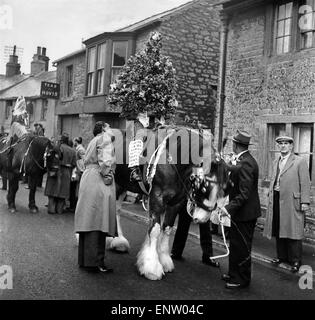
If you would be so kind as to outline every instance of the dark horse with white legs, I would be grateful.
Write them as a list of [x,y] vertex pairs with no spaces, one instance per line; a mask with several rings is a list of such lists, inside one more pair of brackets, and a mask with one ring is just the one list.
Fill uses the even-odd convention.
[[[141,275],[151,280],[159,280],[167,272],[173,271],[174,265],[170,256],[169,243],[169,237],[177,214],[187,214],[186,210],[181,210],[186,202],[191,190],[191,176],[194,171],[200,172],[202,168],[204,173],[210,172],[210,166],[211,158],[214,159],[215,151],[212,145],[212,134],[207,131],[201,131],[183,127],[166,128],[163,132],[162,128],[149,132],[151,136],[147,140],[143,154],[147,159],[142,167],[143,177],[148,191],[150,224],[145,241],[137,257],[137,267]],[[115,175],[118,196],[127,190],[143,193],[138,184],[131,183],[129,179],[130,174],[126,161],[119,161],[122,156],[122,152],[117,156],[117,152],[121,152],[121,144],[116,141],[115,147],[118,163]],[[213,210],[216,204],[216,194],[209,194],[208,209]],[[219,191],[209,182],[212,186],[213,193]],[[123,144],[124,155],[128,145]]]
[[38,180],[45,172],[44,156],[46,147],[52,147],[49,139],[41,136],[35,136],[31,134],[26,134],[9,147],[8,144],[2,142],[0,146],[0,171],[4,170],[8,173],[9,187],[7,198],[9,211],[13,213],[16,212],[15,198],[18,190],[20,177],[22,173],[28,175],[29,179],[29,210],[34,213],[39,211],[35,201],[35,193]]

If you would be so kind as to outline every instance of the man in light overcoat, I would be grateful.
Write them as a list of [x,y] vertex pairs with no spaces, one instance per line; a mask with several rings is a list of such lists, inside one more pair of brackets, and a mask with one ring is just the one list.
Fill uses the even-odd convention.
[[304,228],[305,212],[309,210],[310,198],[310,179],[308,166],[304,158],[293,153],[293,138],[288,136],[281,136],[276,139],[281,155],[274,161],[273,168],[273,172],[270,184],[268,209],[266,216],[266,222],[264,230],[264,234],[267,238],[276,237],[277,258],[273,260],[273,264],[288,263],[292,266],[292,272],[297,272],[301,264],[302,254],[302,241],[304,234]]

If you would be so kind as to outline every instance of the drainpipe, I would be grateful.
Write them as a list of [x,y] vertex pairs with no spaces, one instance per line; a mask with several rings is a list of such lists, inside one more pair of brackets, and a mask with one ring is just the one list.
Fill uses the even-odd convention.
[[226,15],[222,13],[221,18],[221,27],[220,50],[220,60],[219,79],[220,83],[219,98],[219,123],[218,146],[218,151],[221,152],[223,147],[223,126],[224,116],[225,92],[225,85],[226,69],[227,47],[228,24],[228,19]]

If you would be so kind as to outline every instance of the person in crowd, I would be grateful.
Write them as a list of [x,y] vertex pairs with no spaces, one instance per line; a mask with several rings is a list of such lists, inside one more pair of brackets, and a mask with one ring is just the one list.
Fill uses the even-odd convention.
[[75,149],[76,155],[76,166],[73,170],[71,179],[70,190],[70,196],[69,200],[70,204],[69,208],[67,208],[68,211],[73,212],[75,211],[76,206],[78,198],[78,193],[81,177],[85,168],[84,165],[84,161],[85,149],[82,144],[82,137],[75,137],[73,140],[73,145]]
[[70,185],[71,175],[73,169],[76,165],[76,161],[75,154],[68,144],[69,140],[69,136],[63,132],[60,139],[60,144],[57,148],[59,153],[59,168],[55,176],[50,176],[48,175],[46,183],[45,191],[45,195],[48,196],[48,214],[62,213],[65,205],[65,200],[69,198]]
[[44,136],[44,133],[45,131],[42,124],[38,123],[35,123],[34,126],[34,134],[38,136]]
[[229,232],[230,242],[229,269],[228,274],[222,275],[222,279],[227,282],[225,285],[227,289],[237,289],[249,287],[251,279],[251,251],[254,232],[257,219],[261,214],[260,200],[258,193],[258,180],[259,170],[257,162],[250,153],[248,149],[251,137],[249,133],[245,131],[237,130],[236,135],[232,137],[233,145],[233,151],[235,155],[235,167],[231,172],[230,177],[232,184],[229,194],[229,203],[220,209],[223,216],[230,216],[231,220],[231,227]]
[[293,153],[293,138],[289,136],[278,136],[276,141],[280,150],[280,156],[275,159],[273,167],[273,174],[271,180],[269,194],[269,200],[264,231],[264,235],[268,238],[275,237],[276,243],[277,258],[272,261],[274,264],[287,263],[291,264],[292,272],[297,272],[301,264],[302,256],[302,240],[304,236],[304,229],[305,213],[309,210],[310,198],[310,179],[308,165],[304,158]]
[[114,148],[112,141],[112,133],[109,125],[101,121],[96,123],[93,131],[94,137],[87,147],[84,161],[85,167],[80,184],[78,201],[75,212],[75,232],[79,234],[78,261],[80,267],[92,272],[111,273],[113,269],[105,265],[105,241],[107,236],[116,236],[116,193],[114,177],[116,162]]
[[[183,260],[182,254],[185,246],[189,231],[189,229],[192,219],[190,215],[185,212],[184,214],[180,214],[178,218],[178,222],[173,244],[172,249],[171,257],[175,260]],[[219,263],[209,257],[213,256],[212,236],[210,228],[210,219],[205,223],[199,224],[200,236],[200,243],[202,250],[202,263],[212,267],[219,267]],[[186,208],[186,203],[183,209],[184,211]]]

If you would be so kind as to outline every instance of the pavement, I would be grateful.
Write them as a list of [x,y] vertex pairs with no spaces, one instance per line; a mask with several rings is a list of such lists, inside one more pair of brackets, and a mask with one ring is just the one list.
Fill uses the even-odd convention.
[[[254,236],[252,251],[252,259],[254,260],[272,265],[272,261],[276,256],[276,248],[275,239],[270,240],[262,236],[262,230],[256,229]],[[148,214],[143,208],[141,204],[137,203],[124,202],[120,213],[124,216],[129,216],[144,222],[147,223],[149,219]],[[303,243],[303,256],[302,265],[312,266],[311,267],[313,271],[313,276],[315,273],[315,245],[307,243]],[[218,235],[213,235],[213,244],[214,248],[221,252],[226,252],[226,251],[222,236],[220,230]],[[188,240],[192,238],[199,239],[199,230],[198,225],[192,223],[190,227],[189,235]],[[291,266],[282,262],[281,264],[274,267],[287,272],[291,270]],[[176,223],[175,221],[174,233],[176,229]]]

